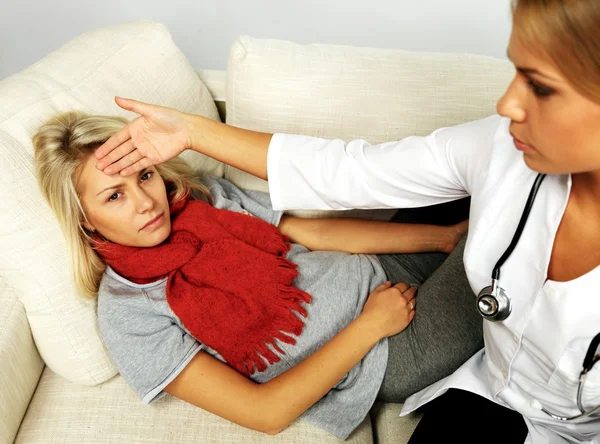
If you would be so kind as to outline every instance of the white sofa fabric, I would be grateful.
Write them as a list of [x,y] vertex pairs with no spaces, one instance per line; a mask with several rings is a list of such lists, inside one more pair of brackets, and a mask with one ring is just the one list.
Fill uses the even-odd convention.
[[[104,28],[84,34],[22,72],[0,81],[0,334],[0,443],[46,443],[50,442],[97,443],[145,442],[260,443],[340,443],[337,438],[300,420],[275,437],[250,431],[168,396],[149,406],[143,405],[118,374],[106,352],[97,331],[94,302],[80,299],[71,283],[64,241],[52,214],[36,188],[32,156],[31,136],[42,122],[55,112],[79,108],[91,113],[135,116],[119,109],[112,101],[114,94],[165,105],[217,119],[225,101],[228,124],[262,131],[300,133],[347,139],[359,137],[374,142],[396,139],[493,114],[495,101],[509,82],[513,70],[508,62],[480,56],[425,53],[325,45],[297,45],[290,42],[239,37],[231,49],[227,71],[194,71],[163,25],[152,22],[137,22]],[[419,417],[398,418],[400,405],[377,403],[347,443],[399,443],[407,441]],[[241,187],[266,190],[266,182],[194,153],[183,154],[196,169],[227,177]],[[388,219],[390,211],[348,212],[363,217]],[[325,212],[301,212],[321,216]]]
[[17,298],[14,290],[7,286],[6,282],[0,275],[0,443],[12,441],[16,435],[30,400],[35,390],[44,366],[34,343],[27,319],[24,307]]

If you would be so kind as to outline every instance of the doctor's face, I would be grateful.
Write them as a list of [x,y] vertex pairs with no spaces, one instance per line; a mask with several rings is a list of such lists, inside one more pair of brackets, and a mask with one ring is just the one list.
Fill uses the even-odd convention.
[[97,232],[112,242],[126,246],[149,247],[157,245],[167,238],[171,229],[169,205],[164,181],[153,166],[125,178],[118,174],[109,176],[95,167],[97,161],[94,156],[89,156],[82,168],[77,179],[77,188],[87,220],[83,224],[86,229]]
[[497,105],[497,113],[511,119],[510,131],[515,140],[515,148],[523,152],[525,162],[533,170],[544,173],[553,174],[592,172],[600,172],[600,104],[592,101],[574,89],[551,61],[531,52],[512,34],[508,48],[508,54],[516,69],[516,74],[508,89]]

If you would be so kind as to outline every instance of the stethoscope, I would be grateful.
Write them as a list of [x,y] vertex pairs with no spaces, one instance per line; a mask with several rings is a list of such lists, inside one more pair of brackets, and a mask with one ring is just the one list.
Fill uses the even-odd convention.
[[479,313],[487,320],[495,322],[504,320],[508,317],[512,310],[511,301],[505,290],[499,286],[500,268],[512,253],[520,238],[530,213],[537,193],[542,182],[546,175],[544,174],[538,174],[530,191],[526,205],[514,235],[508,247],[496,264],[492,272],[492,285],[482,289],[478,295],[476,300]]
[[[512,307],[510,298],[504,289],[499,286],[500,268],[512,253],[520,238],[530,213],[537,193],[546,174],[538,174],[530,191],[523,213],[511,242],[494,267],[492,274],[492,285],[482,289],[477,297],[477,308],[483,318],[493,322],[503,321],[510,315]],[[577,404],[581,413],[573,416],[567,417],[555,414],[543,407],[539,401],[531,400],[531,407],[542,411],[556,420],[567,421],[583,418],[600,411],[600,405],[591,410],[587,411],[582,406],[582,392],[586,375],[600,358],[600,334],[597,334],[592,341],[583,362],[583,369],[580,373],[577,392]]]

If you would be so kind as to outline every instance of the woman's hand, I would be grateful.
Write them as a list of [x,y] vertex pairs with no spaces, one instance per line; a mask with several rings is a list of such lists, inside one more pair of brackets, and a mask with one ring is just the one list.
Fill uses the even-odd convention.
[[405,283],[399,283],[393,286],[388,281],[375,289],[369,296],[364,308],[361,316],[368,317],[374,328],[378,329],[378,333],[381,338],[392,336],[402,331],[408,326],[415,316],[416,297],[416,288],[412,287]]
[[278,433],[325,395],[334,386],[363,358],[381,338],[398,333],[408,325],[414,316],[415,289],[401,283],[392,287],[389,282],[379,286],[369,297],[362,313],[322,347],[291,368],[265,383],[259,384],[242,375],[226,364],[204,352],[198,353],[178,376],[164,390],[185,401],[243,426],[271,434]]
[[109,175],[119,173],[123,176],[127,176],[150,166],[162,163],[178,155],[191,146],[191,139],[187,114],[174,109],[116,97],[115,101],[121,108],[138,113],[139,117],[129,123],[95,151],[95,155],[98,160],[97,168]]

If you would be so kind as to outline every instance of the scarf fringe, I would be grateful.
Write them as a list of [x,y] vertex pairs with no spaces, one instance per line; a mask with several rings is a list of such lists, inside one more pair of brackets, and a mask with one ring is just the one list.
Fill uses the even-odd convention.
[[232,365],[239,371],[247,376],[252,374],[256,371],[261,372],[266,370],[269,365],[279,362],[282,359],[272,350],[275,350],[281,354],[285,353],[274,340],[277,339],[281,341],[292,345],[296,343],[295,339],[278,331],[274,338],[266,340],[262,344],[255,346],[250,350],[248,350],[243,359],[239,360],[237,366],[234,361]]

